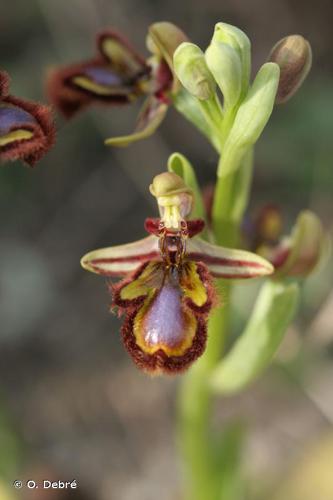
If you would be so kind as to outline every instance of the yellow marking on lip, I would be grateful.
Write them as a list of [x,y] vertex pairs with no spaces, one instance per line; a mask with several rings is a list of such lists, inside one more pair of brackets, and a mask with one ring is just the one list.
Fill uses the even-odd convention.
[[180,284],[184,292],[185,296],[191,299],[193,303],[200,307],[206,303],[208,298],[207,291],[197,271],[197,267],[195,262],[187,262],[184,267],[186,267],[181,275]]
[[163,272],[160,263],[150,262],[141,274],[133,281],[128,284],[122,288],[120,292],[120,296],[122,300],[132,300],[143,295],[147,295],[150,291],[155,289],[161,286],[163,278]]
[[12,142],[18,141],[21,140],[28,140],[32,138],[34,134],[30,131],[24,130],[15,130],[3,136],[0,136],[0,147],[4,146]]
[[78,77],[73,77],[72,81],[78,86],[95,94],[103,96],[122,95],[126,96],[130,95],[130,91],[127,87],[115,86],[117,87],[106,86],[96,83],[89,79],[85,77],[81,76],[76,76]]

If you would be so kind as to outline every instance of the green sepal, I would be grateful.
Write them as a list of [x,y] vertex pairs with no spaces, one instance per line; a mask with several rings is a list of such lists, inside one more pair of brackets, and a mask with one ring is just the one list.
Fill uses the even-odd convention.
[[213,373],[211,379],[211,386],[217,393],[230,394],[241,391],[260,375],[270,363],[286,332],[287,328],[294,316],[298,304],[299,288],[296,283],[288,284],[280,282],[267,281],[262,287],[256,302],[254,310],[244,332],[236,342],[227,356],[222,360]]
[[201,218],[205,220],[205,210],[200,189],[197,180],[195,172],[192,166],[185,156],[181,154],[176,152],[171,155],[168,160],[168,168],[169,172],[173,172],[182,178],[187,186],[192,189],[194,196],[194,205],[191,212],[191,218]]
[[259,138],[272,112],[279,81],[279,66],[274,63],[266,63],[260,69],[245,99],[240,106],[238,110],[233,124],[224,146],[223,153],[219,164],[218,171],[218,176],[225,176],[236,170],[240,165],[242,159],[249,147],[253,146]]

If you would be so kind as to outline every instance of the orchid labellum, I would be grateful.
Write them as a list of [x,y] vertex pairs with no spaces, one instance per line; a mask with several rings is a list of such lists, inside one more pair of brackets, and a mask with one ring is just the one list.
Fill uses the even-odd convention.
[[9,75],[5,72],[0,70],[0,160],[5,161],[11,160],[12,161],[19,159],[32,166],[51,148],[55,140],[55,129],[51,112],[48,107],[35,102],[22,99],[9,94]]

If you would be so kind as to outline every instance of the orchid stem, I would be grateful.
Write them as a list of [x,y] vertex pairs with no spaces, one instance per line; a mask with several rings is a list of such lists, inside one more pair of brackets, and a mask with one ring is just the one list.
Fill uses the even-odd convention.
[[[225,335],[228,325],[229,308],[216,308],[209,322],[209,331],[207,347],[204,355],[184,377],[180,390],[179,399],[179,429],[180,447],[185,463],[185,479],[186,487],[185,500],[217,500],[220,486],[220,479],[216,470],[216,456],[214,446],[214,436],[209,424],[213,408],[213,395],[208,384],[209,376],[219,360],[223,351]],[[219,279],[218,288],[228,301],[229,286]]]
[[[190,370],[184,377],[180,388],[178,409],[179,413],[179,424],[178,429],[179,445],[185,462],[185,500],[238,500],[234,498],[225,498],[222,494],[222,481],[217,452],[217,437],[213,432],[211,419],[213,410],[214,398],[212,391],[208,384],[212,372],[221,358],[229,328],[229,318],[230,314],[232,285],[229,281],[218,280],[217,285],[222,307],[217,307],[211,317],[208,324],[208,339],[206,351],[202,357]],[[217,244],[233,247],[238,241],[241,221],[247,204],[252,174],[253,153],[249,151],[238,170],[226,177],[218,178],[216,185],[213,213],[213,233]]]

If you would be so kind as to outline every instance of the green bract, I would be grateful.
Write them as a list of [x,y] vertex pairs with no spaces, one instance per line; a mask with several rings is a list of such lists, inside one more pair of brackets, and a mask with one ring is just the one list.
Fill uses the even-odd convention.
[[253,146],[260,136],[271,114],[274,104],[280,73],[278,65],[274,63],[266,63],[261,67],[244,101],[240,106],[231,129],[224,146],[218,172],[218,176],[224,176],[230,173],[239,167],[241,160],[248,149]]
[[219,393],[231,393],[238,392],[251,382],[267,367],[281,342],[289,324],[293,318],[298,302],[299,290],[297,284],[287,284],[269,281],[263,286],[259,295],[252,315],[243,333],[230,352],[212,374],[212,386]]

